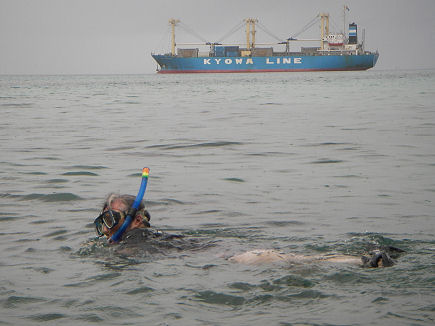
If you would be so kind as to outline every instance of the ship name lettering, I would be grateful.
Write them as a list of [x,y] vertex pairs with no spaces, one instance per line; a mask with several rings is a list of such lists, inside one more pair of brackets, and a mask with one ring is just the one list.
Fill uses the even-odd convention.
[[[294,58],[288,57],[279,58],[281,57],[273,58],[267,57],[266,60],[266,64],[270,65],[271,64],[301,64],[302,62],[302,58],[298,57]],[[253,59],[251,58],[246,58],[246,61],[244,62],[243,58],[237,58],[233,59],[229,58],[226,58],[222,63],[229,65],[234,63],[239,65],[244,63],[245,65],[252,64],[253,64]],[[213,64],[212,61],[213,59],[203,59],[203,63],[204,65],[208,65]],[[222,59],[220,58],[214,58],[215,64],[218,64],[217,65],[221,64]]]
[[[282,64],[291,64],[292,62],[293,61],[293,64],[301,64],[302,62],[302,58],[292,58],[288,58],[284,57],[283,59],[282,57]],[[275,58],[275,60],[272,58],[268,58],[270,57],[266,58],[266,64],[280,64],[281,62],[281,58],[279,57]]]

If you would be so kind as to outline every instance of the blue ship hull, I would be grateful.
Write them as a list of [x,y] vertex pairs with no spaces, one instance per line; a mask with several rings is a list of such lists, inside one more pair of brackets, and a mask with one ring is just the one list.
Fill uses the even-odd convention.
[[339,71],[366,70],[374,67],[378,59],[378,53],[366,53],[368,54],[356,55],[343,54],[341,55],[311,55],[289,56],[248,57],[189,57],[185,58],[168,55],[151,55],[160,66],[159,73],[233,73],[256,72],[286,72],[309,71]]

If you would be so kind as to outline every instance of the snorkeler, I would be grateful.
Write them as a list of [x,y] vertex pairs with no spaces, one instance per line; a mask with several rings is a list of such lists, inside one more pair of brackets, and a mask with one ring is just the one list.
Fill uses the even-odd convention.
[[[99,216],[94,221],[96,232],[99,237],[105,236],[110,239],[118,230],[124,222],[129,209],[133,204],[135,197],[130,195],[120,195],[112,193],[107,196],[104,202],[102,210]],[[130,224],[125,232],[138,228],[149,228],[150,224],[149,222],[151,217],[148,211],[145,209],[143,200],[141,201],[138,209]]]
[[[248,251],[228,258],[230,262],[245,264],[260,264],[280,262],[295,263],[325,262],[338,263],[345,263],[359,265],[365,267],[388,267],[393,265],[394,261],[391,256],[395,257],[404,250],[389,246],[360,257],[348,255],[299,255],[279,252],[275,250],[264,249]],[[156,245],[168,249],[173,248],[182,249],[187,247],[175,239],[181,239],[185,236],[164,233],[150,228],[150,221],[151,217],[149,213],[145,208],[143,200],[140,204],[129,226],[122,235],[120,239],[123,244],[149,244],[145,248],[149,249],[151,244],[154,243],[154,252]],[[96,232],[99,237],[106,236],[109,240],[119,230],[125,219],[135,200],[135,197],[130,195],[123,195],[111,193],[105,199],[101,213],[94,221]]]
[[[150,229],[150,222],[151,217],[149,213],[145,208],[143,198],[146,188],[149,172],[149,168],[144,168],[142,172],[142,180],[138,195],[136,197],[129,195],[109,194],[104,203],[100,214],[94,221],[98,237],[106,236],[109,240],[109,243],[117,243],[143,245],[143,249],[149,252],[157,252],[156,248],[161,248],[170,249],[175,248],[181,250],[191,248],[198,247],[194,240],[183,240],[184,236],[168,234]],[[369,255],[360,257],[345,255],[315,255],[309,256],[283,253],[273,250],[255,250],[232,256],[227,259],[230,261],[245,264],[257,264],[279,262],[299,263],[319,261],[328,262],[357,264],[366,267],[388,267],[395,264],[391,256],[395,258],[404,251],[394,247],[387,246],[379,250],[373,251]]]
[[[127,216],[135,200],[134,196],[123,194],[110,193],[105,199],[101,213],[94,221],[96,232],[99,237],[105,236],[110,241],[125,222]],[[152,239],[168,240],[182,238],[182,235],[169,234],[156,230],[150,228],[150,222],[151,216],[145,208],[143,199],[141,200],[138,208],[130,224],[120,236],[120,240],[125,244],[138,244],[143,243]]]

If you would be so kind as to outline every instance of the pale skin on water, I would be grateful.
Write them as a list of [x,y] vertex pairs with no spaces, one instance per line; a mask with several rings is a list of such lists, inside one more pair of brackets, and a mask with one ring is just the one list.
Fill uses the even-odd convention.
[[362,265],[361,257],[342,255],[315,255],[309,256],[284,253],[269,249],[262,249],[258,250],[254,250],[245,252],[234,256],[228,259],[229,261],[239,263],[250,265],[281,262],[296,263],[307,263],[319,261],[320,262],[345,263],[358,265]]

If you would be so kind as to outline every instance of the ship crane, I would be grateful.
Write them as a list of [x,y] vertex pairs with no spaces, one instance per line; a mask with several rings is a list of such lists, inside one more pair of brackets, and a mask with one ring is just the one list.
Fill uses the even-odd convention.
[[[323,13],[317,15],[312,19],[298,32],[287,39],[287,43],[286,48],[287,46],[287,51],[289,51],[289,42],[303,42],[320,41],[320,47],[322,51],[324,48],[324,41],[326,36],[329,35],[329,14]],[[306,31],[319,22],[320,19],[321,27],[321,38],[319,39],[298,39],[297,36],[298,36]]]
[[172,56],[175,56],[175,48],[176,44],[175,39],[175,26],[181,21],[177,19],[170,19],[169,22],[171,26],[171,52]]
[[[240,30],[245,24],[246,32],[246,49],[249,50],[255,49],[257,45],[261,46],[286,45],[286,51],[288,54],[290,47],[290,42],[306,42],[321,41],[321,39],[298,39],[296,37],[314,25],[322,15],[316,15],[316,17],[306,24],[303,29],[289,38],[283,41],[282,38],[276,36],[255,18],[248,18],[240,22],[216,42],[210,42],[177,19],[170,19],[169,23],[171,27],[171,55],[176,56],[176,45],[189,46],[201,46],[206,45],[210,46],[210,52],[213,53],[215,46],[220,45],[226,46],[243,45],[240,43],[223,43],[223,40]],[[175,38],[175,26],[179,26],[189,33],[202,41],[200,42],[176,43]],[[270,36],[278,41],[277,42],[257,43],[256,40],[257,26]],[[326,34],[329,33],[329,21],[327,21],[328,26]]]
[[177,43],[176,44],[175,37],[175,27],[178,26],[182,27],[185,31],[193,35],[203,41],[201,42],[203,43],[179,43],[179,45],[206,45],[213,44],[209,42],[204,38],[193,30],[179,20],[177,19],[173,19],[173,18],[169,20],[169,23],[171,27],[171,55],[174,56],[176,55],[176,51],[175,51]]

